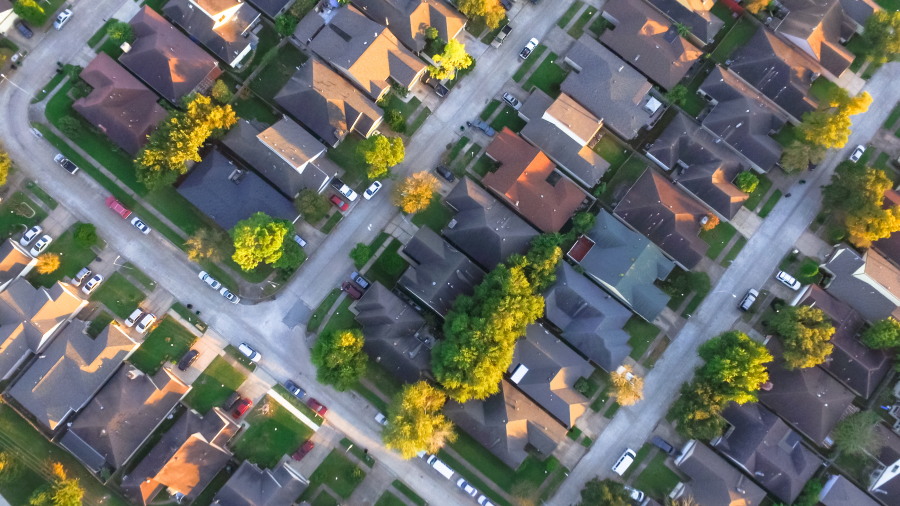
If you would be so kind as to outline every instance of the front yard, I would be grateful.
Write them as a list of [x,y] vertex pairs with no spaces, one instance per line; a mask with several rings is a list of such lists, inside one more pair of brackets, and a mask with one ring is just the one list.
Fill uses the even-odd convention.
[[23,232],[42,221],[46,218],[47,213],[22,192],[17,192],[0,205],[0,237],[7,238],[18,232],[19,233]]
[[334,449],[309,477],[309,486],[300,497],[299,501],[311,499],[318,490],[322,484],[326,484],[333,491],[343,498],[348,498],[365,477],[365,472],[343,455],[342,450]]
[[237,441],[233,449],[236,460],[248,460],[264,468],[272,469],[277,465],[282,456],[293,453],[307,440],[315,433],[310,428],[299,420],[284,407],[267,395],[247,416],[245,420],[249,427]]
[[183,401],[201,414],[205,414],[214,407],[223,404],[226,399],[242,385],[246,377],[220,356],[217,356],[204,371],[193,384],[193,388]]
[[432,229],[435,233],[440,234],[442,229],[450,222],[453,216],[453,212],[441,203],[441,197],[439,193],[435,192],[429,205],[426,209],[412,216],[411,222],[418,227],[426,226]]
[[702,240],[706,242],[710,246],[705,255],[714,261],[719,256],[727,245],[731,240],[737,231],[734,226],[726,222],[720,222],[716,227],[709,231],[701,231],[699,235]]
[[167,316],[162,320],[130,358],[129,361],[140,370],[150,376],[154,375],[167,362],[176,362],[181,359],[197,339],[195,335],[185,328],[172,318]]
[[632,315],[623,328],[630,336],[628,343],[632,348],[630,355],[631,359],[638,360],[641,358],[660,332],[659,328],[636,315]]
[[408,264],[397,252],[402,245],[397,239],[393,239],[386,248],[365,274],[366,278],[372,282],[378,281],[388,289],[392,289],[407,268]]
[[122,275],[117,272],[111,275],[108,279],[104,280],[91,297],[91,300],[101,302],[107,307],[117,316],[123,319],[127,318],[140,304],[146,297],[144,293]]
[[96,255],[90,248],[78,244],[74,239],[74,231],[81,223],[77,223],[51,243],[47,251],[49,253],[59,254],[60,266],[56,271],[48,274],[40,274],[35,268],[28,274],[27,279],[35,286],[51,287],[56,282],[66,277],[73,278],[81,268],[85,267],[95,259]]

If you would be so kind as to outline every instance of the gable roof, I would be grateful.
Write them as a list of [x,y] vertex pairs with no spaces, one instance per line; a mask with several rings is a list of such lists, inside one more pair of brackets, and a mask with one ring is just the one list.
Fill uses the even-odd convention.
[[[892,233],[889,237],[877,240],[870,246],[886,259],[895,265],[900,265],[900,233]],[[885,191],[882,205],[882,209],[887,209],[900,204],[900,193],[890,188]]]
[[[249,52],[253,43],[257,42],[258,38],[249,31],[260,17],[260,13],[248,3],[228,1],[219,6],[214,5],[205,7],[212,10],[208,13],[193,7],[193,0],[170,0],[163,6],[163,11],[167,17],[184,29],[187,33],[220,59],[233,66],[239,63]],[[224,9],[240,6],[223,24],[216,18]]]
[[710,12],[715,0],[648,0],[650,4],[667,16],[675,23],[685,25],[693,35],[706,43],[711,43],[718,32],[724,25],[724,21]]
[[430,366],[430,354],[423,342],[416,337],[417,333],[425,324],[424,318],[412,307],[382,285],[379,281],[375,281],[356,304],[356,320],[362,327],[362,332],[365,339],[363,348],[369,356],[378,358],[383,367],[393,373],[403,382],[413,383],[421,379],[420,371]]
[[158,124],[166,118],[167,113],[157,102],[158,96],[127,71],[119,65],[106,53],[100,52],[80,74],[81,78],[94,89],[87,97],[80,98],[74,102],[73,108],[89,122],[101,130],[117,145],[131,155],[136,155]]
[[289,4],[293,3],[293,0],[247,0],[254,6],[269,17],[274,18],[287,9],[288,5]]
[[438,0],[352,0],[354,5],[377,23],[387,25],[391,32],[407,47],[414,52],[419,52],[425,48],[425,39],[424,32],[429,27],[437,28],[440,40],[448,41],[454,38],[466,24],[467,18],[448,5]]
[[823,267],[832,274],[831,280],[825,287],[828,292],[857,310],[867,321],[872,322],[892,316],[896,318],[900,315],[900,271],[871,248],[861,257],[847,245],[838,245]]
[[707,446],[695,440],[691,440],[686,447],[683,455],[674,461],[680,470],[690,477],[691,481],[685,485],[680,497],[692,496],[699,506],[757,506],[766,496],[764,491]]
[[221,506],[291,506],[307,487],[309,482],[283,460],[275,469],[261,469],[255,464],[246,459],[220,490],[216,494],[212,503]]
[[853,9],[863,21],[856,21],[845,14],[842,5],[842,0],[785,0],[782,4],[788,12],[774,31],[790,41],[801,50],[819,62],[822,66],[836,77],[841,75],[856,57],[840,43],[842,39],[849,39],[857,29],[857,23],[863,23],[868,15],[864,15],[857,9]]
[[841,475],[830,475],[826,483],[823,487],[819,495],[819,502],[826,506],[876,506],[879,504],[867,494],[858,488],[847,479]]
[[4,285],[9,282],[27,273],[34,264],[36,264],[36,259],[31,256],[18,242],[8,239],[0,244],[0,286]]
[[679,190],[670,182],[651,168],[647,168],[616,207],[614,212],[632,227],[646,236],[684,268],[690,270],[697,266],[709,248],[708,244],[699,238],[700,222],[708,214],[705,208]]
[[256,138],[295,169],[302,170],[311,161],[322,155],[327,149],[322,143],[317,140],[305,129],[296,123],[286,118],[282,118],[273,125],[259,134]]

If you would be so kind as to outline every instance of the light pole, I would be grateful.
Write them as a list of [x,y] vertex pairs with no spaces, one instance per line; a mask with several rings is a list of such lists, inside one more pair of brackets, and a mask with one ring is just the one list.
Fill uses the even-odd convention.
[[12,81],[4,74],[0,74],[0,78],[8,82],[20,90],[24,92],[33,98],[37,99],[37,97],[18,85]]

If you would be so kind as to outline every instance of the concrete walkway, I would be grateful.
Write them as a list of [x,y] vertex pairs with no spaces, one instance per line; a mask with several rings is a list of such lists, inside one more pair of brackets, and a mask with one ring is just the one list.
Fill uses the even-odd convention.
[[267,394],[284,407],[314,431],[318,431],[320,426],[316,424],[280,395],[272,389],[270,389]]

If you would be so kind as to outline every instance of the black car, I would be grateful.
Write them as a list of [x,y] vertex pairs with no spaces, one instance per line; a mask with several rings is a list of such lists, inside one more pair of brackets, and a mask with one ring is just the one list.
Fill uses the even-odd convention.
[[663,439],[659,436],[654,436],[651,441],[653,445],[657,446],[659,448],[667,454],[671,456],[677,456],[681,454],[681,452],[675,448],[669,443]]
[[302,400],[306,395],[305,391],[298,386],[291,380],[287,380],[284,385],[287,390],[295,397]]
[[185,371],[195,362],[199,355],[198,351],[192,349],[185,354],[179,362],[177,366],[181,371]]
[[241,399],[241,395],[237,392],[233,392],[228,398],[222,405],[222,409],[226,411],[230,411],[233,406]]
[[28,25],[21,21],[16,21],[16,27],[20,34],[27,39],[32,38],[34,34],[32,30],[28,26]]
[[435,170],[439,175],[447,181],[452,183],[455,179],[455,177],[451,171],[445,166],[438,166]]

